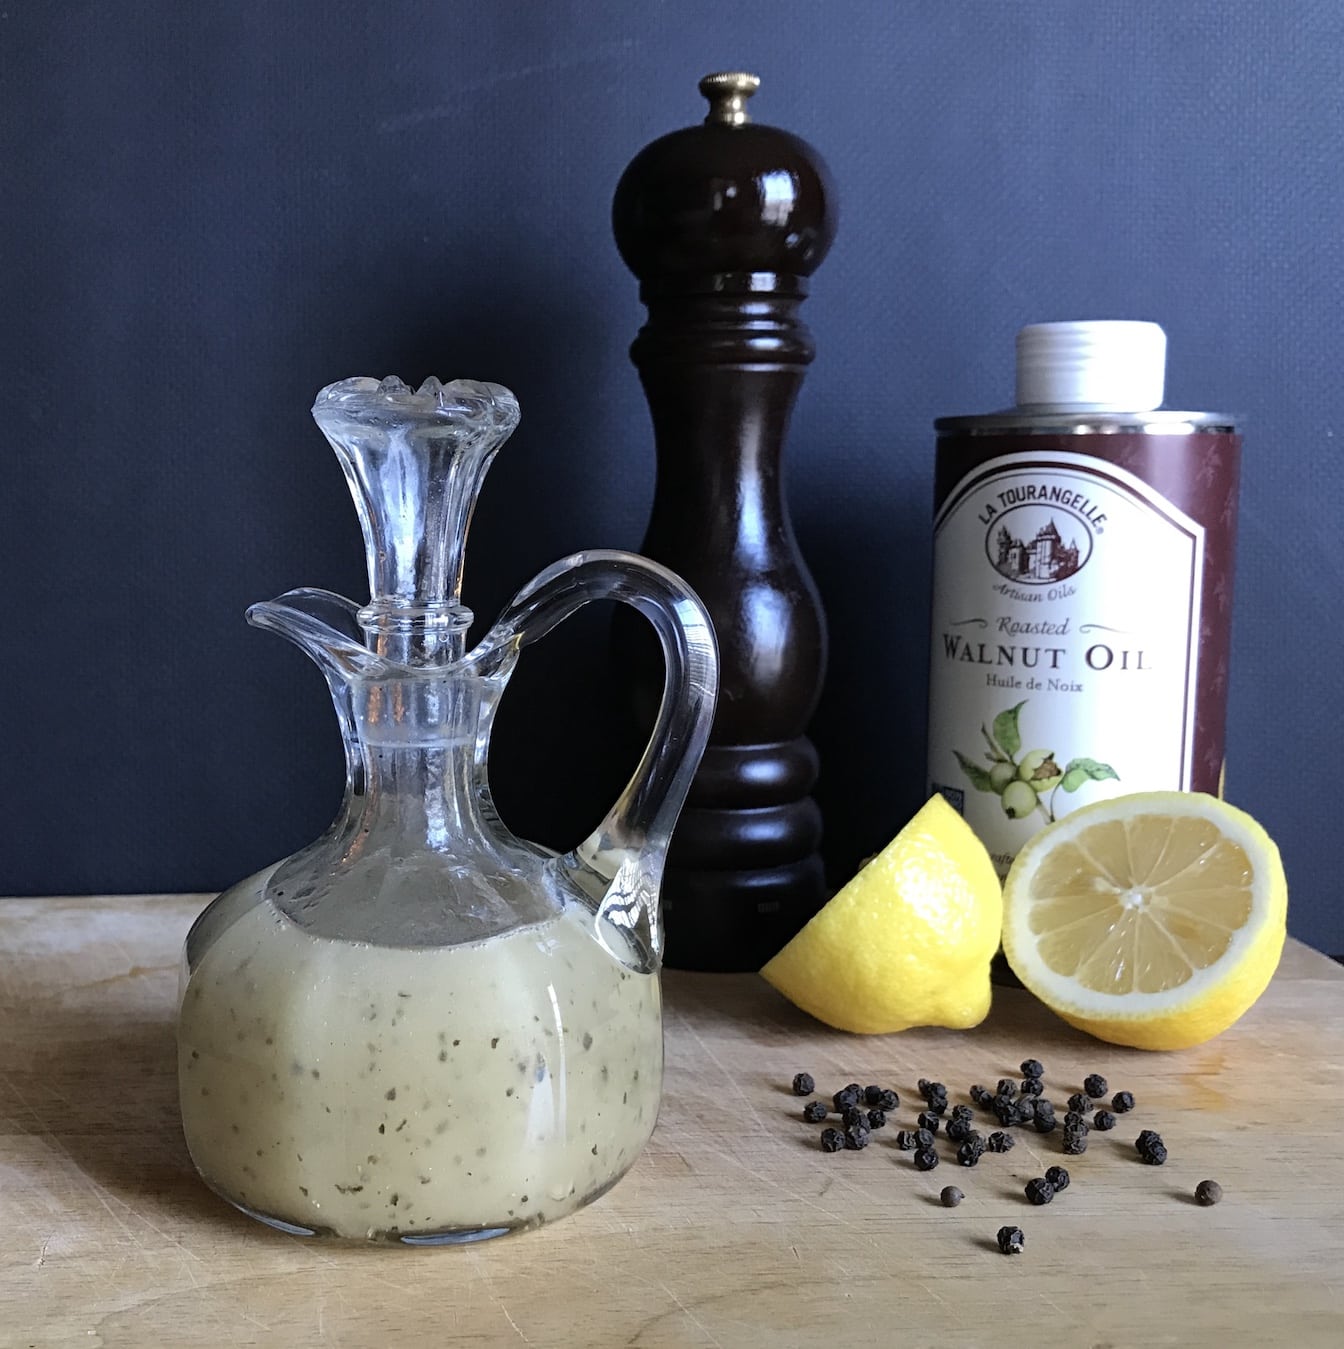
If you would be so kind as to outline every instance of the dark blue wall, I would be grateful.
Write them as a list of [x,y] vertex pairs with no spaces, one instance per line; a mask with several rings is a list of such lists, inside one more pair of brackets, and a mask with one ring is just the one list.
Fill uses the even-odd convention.
[[[921,796],[932,417],[1010,402],[1013,332],[1025,321],[1067,317],[1152,317],[1170,333],[1169,401],[1247,416],[1227,794],[1261,818],[1285,850],[1298,936],[1344,951],[1335,848],[1344,737],[1340,692],[1344,469],[1335,435],[1341,382],[1344,12],[1333,0],[870,3],[228,3],[9,3],[0,25],[0,354],[7,392],[0,428],[0,554],[6,562],[0,894],[217,888],[316,834],[339,797],[339,753],[323,684],[296,652],[242,624],[245,604],[303,583],[364,595],[356,522],[337,466],[306,412],[318,386],[351,373],[473,375],[513,386],[525,421],[488,480],[468,561],[467,600],[486,618],[541,565],[578,546],[638,544],[651,494],[652,461],[646,411],[625,350],[643,315],[608,233],[609,196],[626,161],[648,139],[701,117],[696,78],[740,65],[764,76],[754,114],[810,138],[829,160],[842,195],[841,231],[805,310],[819,345],[789,443],[790,484],[798,533],[829,607],[834,658],[815,734],[823,754],[829,866],[840,877],[904,821]],[[619,679],[604,666],[604,615],[530,653],[504,711],[495,777],[504,809],[519,831],[567,844],[596,818],[624,768],[613,747]]]

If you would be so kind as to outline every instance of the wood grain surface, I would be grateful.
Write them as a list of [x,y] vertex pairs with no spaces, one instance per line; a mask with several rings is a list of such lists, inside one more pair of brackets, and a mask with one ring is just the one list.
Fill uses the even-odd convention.
[[[173,1023],[179,944],[205,897],[0,900],[0,1346],[429,1345],[735,1346],[858,1343],[927,1346],[1059,1343],[1072,1346],[1344,1344],[1344,1150],[1338,1118],[1344,1089],[1344,972],[1293,942],[1268,993],[1238,1026],[1205,1048],[1164,1056],[1117,1050],[1070,1030],[1021,991],[999,990],[991,1020],[973,1033],[922,1031],[867,1039],[830,1032],[791,1008],[754,976],[668,975],[666,1095],[656,1135],[634,1170],[597,1205],[541,1231],[472,1247],[432,1250],[333,1246],[279,1235],[236,1214],[198,1183],[181,1140],[176,1101]],[[1111,1135],[1094,1132],[1085,1157],[1062,1159],[1058,1139],[1024,1132],[1012,1153],[920,1175],[884,1129],[864,1152],[823,1155],[788,1083],[805,1069],[828,1094],[850,1080],[894,1086],[903,1098],[893,1124],[912,1123],[919,1076],[945,1080],[956,1102],[973,1081],[992,1083],[1029,1055],[1042,1058],[1057,1103],[1092,1070],[1133,1091],[1139,1105]],[[1028,1206],[1021,1187],[1054,1162],[1068,1163],[1074,1183],[1046,1209]],[[1162,1169],[1139,1164],[1131,1141],[1146,1126],[1164,1134],[1171,1158]],[[1022,1226],[1029,1244],[1020,1258],[999,1255],[994,1233],[1008,1222]],[[1191,1192],[1207,1176],[1223,1183],[1224,1203],[1201,1209]],[[936,1196],[950,1182],[967,1194],[958,1210],[943,1210]]]

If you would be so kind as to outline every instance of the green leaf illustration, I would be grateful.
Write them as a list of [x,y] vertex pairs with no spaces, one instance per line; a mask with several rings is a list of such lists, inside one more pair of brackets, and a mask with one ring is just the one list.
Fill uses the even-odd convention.
[[1014,707],[998,714],[993,721],[993,736],[997,743],[1010,757],[1016,755],[1021,747],[1021,739],[1018,724],[1018,715],[1026,700],[1024,700]]
[[963,771],[975,789],[985,792],[994,792],[989,773],[959,752],[954,750],[955,755]]
[[1088,758],[1076,758],[1068,762],[1060,787],[1067,792],[1074,792],[1086,781],[1096,781],[1108,779],[1119,781],[1119,776],[1110,765]]

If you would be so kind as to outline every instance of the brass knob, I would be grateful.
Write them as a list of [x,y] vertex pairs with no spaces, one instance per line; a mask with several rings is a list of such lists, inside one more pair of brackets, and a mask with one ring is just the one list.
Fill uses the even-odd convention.
[[719,72],[706,75],[699,83],[699,91],[711,104],[704,123],[730,126],[742,126],[750,121],[745,103],[760,86],[759,76],[743,72]]

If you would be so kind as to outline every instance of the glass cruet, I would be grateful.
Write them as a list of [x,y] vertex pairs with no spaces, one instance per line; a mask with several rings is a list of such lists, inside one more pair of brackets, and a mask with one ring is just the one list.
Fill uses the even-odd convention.
[[[491,459],[519,421],[516,399],[497,384],[429,379],[417,391],[391,378],[342,380],[319,393],[313,413],[343,465],[365,536],[371,599],[364,607],[323,590],[300,589],[248,610],[249,622],[287,636],[319,664],[330,686],[346,750],[346,790],[336,821],[315,843],[229,888],[202,913],[186,938],[179,1015],[179,1087],[184,1131],[193,1162],[209,1186],[244,1212],[289,1233],[424,1244],[476,1241],[556,1219],[603,1194],[631,1165],[655,1126],[662,1079],[659,888],[669,838],[708,735],[718,681],[715,641],[704,607],[682,580],[653,562],[621,551],[580,552],[551,566],[523,588],[474,650],[464,649],[471,613],[460,601],[464,543],[474,502]],[[623,600],[650,619],[666,658],[666,684],[653,735],[632,779],[598,829],[562,856],[513,836],[492,806],[486,770],[491,721],[522,648],[595,599]]]

